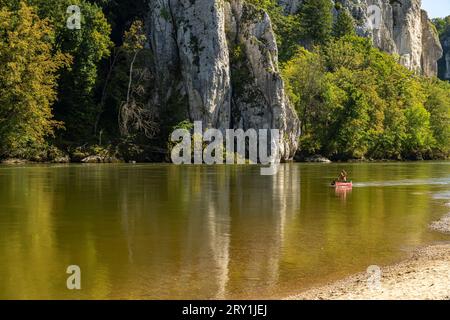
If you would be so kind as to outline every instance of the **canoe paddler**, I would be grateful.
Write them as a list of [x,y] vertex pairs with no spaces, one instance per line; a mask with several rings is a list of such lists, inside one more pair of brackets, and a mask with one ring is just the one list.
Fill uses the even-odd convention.
[[344,170],[342,170],[338,179],[339,182],[347,182],[347,177],[348,175],[346,171]]
[[344,170],[342,170],[337,179],[336,179],[332,182],[332,186],[335,186],[337,182],[347,182],[347,177],[348,175],[346,171]]

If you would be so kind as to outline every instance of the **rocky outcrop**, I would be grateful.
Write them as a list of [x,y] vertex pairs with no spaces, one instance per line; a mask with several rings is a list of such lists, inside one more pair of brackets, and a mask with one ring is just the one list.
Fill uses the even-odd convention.
[[203,0],[189,1],[177,1],[177,5],[172,5],[173,20],[176,30],[175,36],[184,84],[186,90],[188,94],[189,106],[189,115],[192,120],[202,120],[205,125],[223,129],[227,128],[230,120],[230,105],[231,101],[230,72],[228,48],[225,33],[225,18],[223,4],[219,1]]
[[[437,76],[437,62],[442,55],[442,48],[435,30],[430,24],[427,13],[421,9],[421,0],[340,0],[339,2],[352,13],[358,24],[357,29],[358,34],[365,36],[372,37],[375,46],[389,53],[399,55],[401,63],[411,70],[416,71],[426,76]],[[368,9],[372,5],[379,6],[381,15],[380,24],[374,29],[369,27],[367,22],[375,19],[375,11],[370,12]],[[280,5],[282,5],[287,13],[292,13],[290,8],[300,8],[302,0],[279,0]]]
[[2,164],[9,165],[18,165],[25,164],[29,162],[28,160],[12,158],[10,159],[5,159],[1,161]]
[[313,155],[315,156],[308,157],[304,159],[304,162],[313,163],[331,163],[332,161],[327,158],[320,155]]
[[[375,45],[381,49],[392,54],[396,54],[400,56],[400,62],[409,69],[427,76],[437,76],[437,62],[442,55],[442,49],[437,35],[435,29],[431,26],[427,13],[421,9],[421,0],[343,0],[344,4],[351,9],[357,19],[362,26],[363,32],[373,37]],[[365,23],[371,18],[371,13],[366,9],[371,5],[377,5],[381,10],[381,22],[380,26],[371,31]]]
[[229,48],[232,55],[233,112],[232,117],[232,127],[246,130],[253,128],[269,129],[274,128],[280,129],[283,140],[281,152],[285,159],[290,159],[294,156],[297,149],[297,142],[299,134],[299,123],[296,113],[291,107],[284,90],[284,85],[278,67],[278,50],[270,19],[267,13],[240,0],[227,3],[226,15],[227,19]]
[[179,57],[177,44],[174,36],[176,31],[173,19],[173,14],[169,0],[152,0],[149,4],[149,17],[147,22],[148,28],[151,33],[149,39],[149,45],[154,55],[157,59],[154,60],[153,69],[156,80],[157,89],[156,91],[158,96],[154,99],[162,104],[165,104],[170,101],[172,96],[177,96],[183,94],[179,91],[184,89],[179,85],[180,79],[179,80],[180,68]]
[[444,54],[440,61],[439,62],[439,77],[442,79],[446,80],[450,80],[450,35],[448,36],[443,36],[441,40],[443,49],[444,50]]
[[443,49],[440,42],[438,35],[435,28],[430,20],[426,11],[422,10],[421,12],[422,22],[422,60],[421,64],[422,68],[422,74],[429,76],[438,76],[438,61],[443,55]]
[[185,96],[188,103],[188,113],[191,121],[202,121],[206,127],[225,129],[229,128],[256,129],[280,129],[283,140],[281,153],[283,160],[291,159],[295,154],[299,133],[299,121],[286,96],[283,83],[278,68],[278,51],[270,19],[266,13],[241,0],[153,0],[150,5],[149,26],[149,45],[153,55],[155,72],[159,87],[157,100],[163,107],[175,95]]
[[81,163],[91,164],[94,163],[118,163],[123,162],[115,157],[99,155],[91,155],[81,160]]

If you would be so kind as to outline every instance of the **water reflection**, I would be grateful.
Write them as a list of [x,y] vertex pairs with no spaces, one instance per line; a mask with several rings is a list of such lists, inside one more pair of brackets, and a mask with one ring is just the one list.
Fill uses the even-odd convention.
[[352,188],[348,187],[338,187],[340,188],[335,188],[335,192],[336,196],[338,196],[341,200],[346,201],[347,199],[347,195],[350,195],[352,192]]
[[[157,165],[0,167],[0,298],[98,298],[177,299],[282,297],[301,288],[363,270],[369,265],[388,263],[397,259],[409,248],[436,240],[448,240],[448,237],[427,231],[427,224],[448,211],[440,195],[449,193],[450,173],[447,163],[419,164],[368,164],[348,165],[347,169],[357,183],[352,190],[329,188],[329,182],[341,168],[337,165],[282,165],[277,176],[261,176],[257,166],[218,166],[214,167]],[[82,291],[75,292],[65,289],[67,265],[78,264],[82,271]],[[389,181],[389,185],[382,185],[381,181]]]
[[[133,208],[134,212],[142,210],[147,213],[141,216],[152,216],[159,218],[155,223],[158,229],[152,229],[150,237],[160,246],[152,246],[151,257],[146,263],[146,274],[151,276],[152,287],[142,288],[149,297],[157,297],[161,294],[160,287],[166,287],[168,297],[204,296],[207,291],[207,298],[226,298],[230,290],[245,293],[245,288],[264,288],[273,286],[278,282],[280,260],[286,222],[300,209],[300,186],[299,167],[287,166],[282,168],[276,177],[260,177],[256,167],[251,170],[244,167],[220,167],[216,168],[192,167],[182,170],[168,165],[165,170],[167,184],[151,190],[152,198],[167,199],[167,203],[163,205],[147,201],[145,207],[139,210]],[[138,255],[145,256],[148,248],[148,243],[138,243],[132,235],[130,226],[147,224],[133,221],[137,214],[128,215],[130,203],[143,202],[134,199],[136,187],[121,183],[120,207],[122,211],[122,228],[127,237],[128,256]],[[167,285],[168,279],[160,274],[175,274],[174,282]],[[161,241],[173,243],[174,247],[167,248]],[[152,265],[152,260],[158,262],[163,268]],[[142,252],[137,252],[135,246],[139,246]],[[233,287],[239,282],[239,288]],[[176,181],[176,188],[172,188]]]

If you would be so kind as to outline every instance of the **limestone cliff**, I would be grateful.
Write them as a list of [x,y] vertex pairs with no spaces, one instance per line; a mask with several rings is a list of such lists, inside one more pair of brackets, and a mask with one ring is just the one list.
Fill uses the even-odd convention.
[[422,68],[422,73],[427,76],[438,76],[438,61],[443,55],[443,49],[439,38],[435,28],[430,20],[426,11],[422,10],[421,12],[422,22],[422,60],[421,64]]
[[[437,62],[442,55],[442,48],[435,30],[430,24],[427,13],[421,9],[421,0],[340,0],[339,2],[352,13],[358,24],[357,30],[360,35],[372,37],[374,41],[374,45],[383,50],[389,53],[399,55],[401,63],[410,69],[419,72],[426,76],[433,76],[437,75]],[[368,28],[367,23],[372,15],[368,11],[368,6],[375,5],[381,9],[381,24],[374,31]],[[303,0],[279,0],[279,4],[285,8],[285,12],[289,14],[294,13],[293,8],[297,9],[301,7]]]
[[450,35],[446,35],[448,36],[443,36],[441,40],[444,51],[444,55],[443,56],[439,62],[439,76],[441,79],[450,80]]
[[188,114],[191,121],[203,121],[205,126],[223,129],[231,128],[256,129],[280,129],[283,140],[281,153],[283,160],[291,159],[296,152],[299,133],[299,121],[286,96],[283,83],[278,68],[278,51],[270,19],[267,13],[239,0],[151,0],[148,23],[150,48],[153,54],[154,68],[159,87],[157,100],[163,107],[176,96],[183,96],[188,103]]

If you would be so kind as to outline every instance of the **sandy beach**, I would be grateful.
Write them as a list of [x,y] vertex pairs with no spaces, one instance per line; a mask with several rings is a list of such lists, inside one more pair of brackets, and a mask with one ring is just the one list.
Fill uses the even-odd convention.
[[[450,300],[450,244],[439,244],[418,249],[412,253],[408,259],[392,266],[375,268],[374,273],[363,272],[325,286],[314,288],[286,299],[291,300],[432,300]],[[430,229],[450,234],[450,214],[430,225]]]
[[448,234],[450,234],[450,214],[447,214],[439,220],[434,222],[430,225],[430,229],[440,232]]

